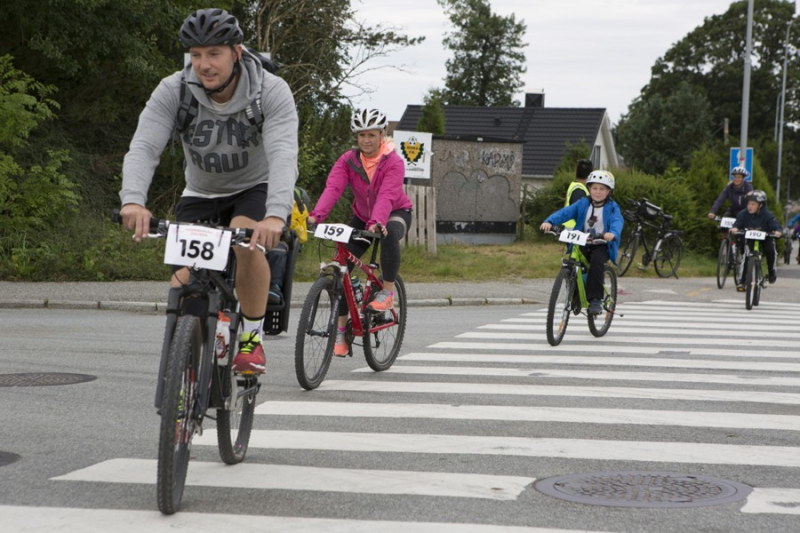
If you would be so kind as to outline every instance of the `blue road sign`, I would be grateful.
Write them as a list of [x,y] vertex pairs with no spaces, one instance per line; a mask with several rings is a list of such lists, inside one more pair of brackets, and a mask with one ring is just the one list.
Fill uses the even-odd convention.
[[740,159],[740,148],[736,147],[737,148],[731,148],[730,157],[729,179],[732,180],[732,176],[730,172],[737,166],[744,165],[748,172],[748,176],[746,177],[746,181],[752,181],[753,165],[753,148],[751,147],[746,148],[746,156],[743,162]]

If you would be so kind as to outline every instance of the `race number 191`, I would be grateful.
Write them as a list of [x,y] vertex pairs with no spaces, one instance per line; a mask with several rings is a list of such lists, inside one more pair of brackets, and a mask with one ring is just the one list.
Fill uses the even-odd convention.
[[169,228],[166,241],[165,258],[165,264],[188,266],[218,271],[224,270],[227,264],[231,238],[231,232],[200,226],[172,224]]

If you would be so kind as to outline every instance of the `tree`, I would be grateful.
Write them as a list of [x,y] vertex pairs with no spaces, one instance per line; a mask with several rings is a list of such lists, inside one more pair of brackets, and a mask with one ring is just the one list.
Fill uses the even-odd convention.
[[634,104],[615,130],[616,138],[620,153],[624,155],[627,164],[653,174],[661,174],[673,163],[685,169],[689,165],[693,152],[712,139],[711,107],[701,90],[684,81],[678,85],[676,90],[668,96],[657,94],[646,100],[638,101]]
[[494,13],[488,0],[437,0],[444,9],[455,29],[444,38],[443,44],[455,54],[446,64],[447,72],[443,94],[444,103],[451,105],[484,106],[518,106],[519,102],[513,101],[513,96],[523,85],[521,77],[526,71],[523,49],[526,45],[522,40],[527,27],[523,21],[517,22],[514,14],[504,17]]
[[422,115],[417,124],[417,131],[433,133],[435,135],[444,135],[445,131],[445,118],[444,111],[442,107],[442,95],[440,90],[433,89],[423,99]]

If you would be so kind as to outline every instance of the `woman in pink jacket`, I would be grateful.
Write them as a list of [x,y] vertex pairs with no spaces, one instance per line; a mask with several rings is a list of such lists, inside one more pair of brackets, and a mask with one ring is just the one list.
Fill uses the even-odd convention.
[[[328,176],[325,189],[316,205],[309,214],[309,222],[314,223],[323,222],[348,185],[352,188],[354,197],[352,218],[348,225],[355,228],[377,233],[379,224],[384,235],[380,250],[384,289],[378,292],[368,307],[376,311],[384,311],[393,308],[394,284],[401,262],[400,241],[406,234],[411,222],[412,202],[403,191],[404,167],[402,159],[395,153],[393,143],[386,141],[384,134],[387,123],[387,117],[377,109],[355,110],[351,120],[351,129],[357,137],[358,148],[350,150],[340,157]],[[334,354],[344,357],[349,351],[344,332],[347,321],[347,306],[341,306]],[[348,250],[359,258],[368,248],[366,243],[358,242],[347,244]]]

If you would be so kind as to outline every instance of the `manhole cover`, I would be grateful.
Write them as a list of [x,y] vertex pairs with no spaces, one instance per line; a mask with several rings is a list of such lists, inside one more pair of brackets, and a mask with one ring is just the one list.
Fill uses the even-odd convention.
[[749,486],[728,480],[682,473],[661,472],[624,471],[622,472],[600,472],[568,475],[544,479],[535,484],[536,489],[545,494],[564,500],[592,505],[623,507],[673,508],[708,506],[734,502],[745,499],[753,489]]
[[4,452],[0,451],[0,467],[8,465],[20,459],[20,456],[9,452]]
[[18,373],[16,374],[0,374],[0,387],[21,387],[46,386],[67,385],[91,381],[96,379],[96,376],[80,374],[64,373]]

